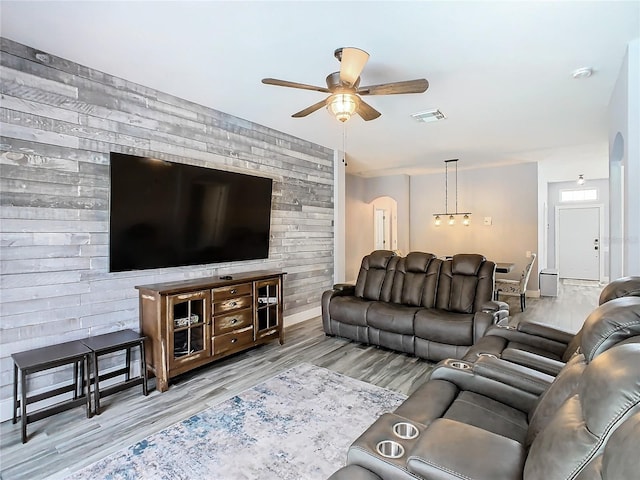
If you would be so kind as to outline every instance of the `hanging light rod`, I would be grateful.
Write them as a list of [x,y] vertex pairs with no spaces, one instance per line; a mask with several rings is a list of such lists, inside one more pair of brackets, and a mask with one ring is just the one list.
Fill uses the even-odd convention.
[[[446,217],[448,225],[454,225],[456,216],[463,216],[462,224],[469,227],[471,212],[458,212],[457,191],[457,163],[459,159],[444,160],[445,166],[445,213],[433,213],[435,226],[441,225],[443,217]],[[451,162],[455,162],[455,212],[449,212],[448,205],[448,164]]]

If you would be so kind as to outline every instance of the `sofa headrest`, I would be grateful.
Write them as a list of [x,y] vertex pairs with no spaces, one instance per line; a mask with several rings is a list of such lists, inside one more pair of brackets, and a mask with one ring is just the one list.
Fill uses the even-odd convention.
[[421,252],[411,252],[405,257],[404,264],[406,272],[411,272],[422,273],[426,272],[428,266],[431,261],[436,258],[434,254]]
[[581,351],[585,356],[586,361],[590,362],[597,356],[626,339],[640,335],[640,297],[622,297],[608,302],[596,308],[587,318],[582,328],[581,341]]
[[364,258],[368,264],[367,267],[369,268],[386,269],[390,259],[395,256],[395,252],[388,250],[377,250],[373,252]]
[[612,423],[640,410],[640,344],[636,343],[617,346],[601,354],[588,365],[580,381],[578,392],[586,426],[591,434],[601,437],[607,433]]
[[457,275],[464,275],[477,276],[481,266],[486,259],[483,255],[477,254],[455,254],[452,259],[452,274]]
[[640,276],[626,276],[613,281],[604,287],[599,298],[599,306],[613,299],[622,297],[633,296],[640,297]]

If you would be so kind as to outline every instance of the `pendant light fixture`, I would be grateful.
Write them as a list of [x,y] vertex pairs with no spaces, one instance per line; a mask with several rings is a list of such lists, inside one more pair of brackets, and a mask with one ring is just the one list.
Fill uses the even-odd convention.
[[[469,227],[471,212],[458,212],[457,191],[457,171],[458,173],[457,165],[458,159],[445,160],[445,213],[437,213],[433,214],[434,218],[434,222],[436,226],[440,226],[442,223],[442,217],[448,217],[448,224],[452,226],[455,225],[457,216],[462,216],[462,224]],[[451,162],[455,162],[455,212],[449,212],[448,207],[448,169]]]

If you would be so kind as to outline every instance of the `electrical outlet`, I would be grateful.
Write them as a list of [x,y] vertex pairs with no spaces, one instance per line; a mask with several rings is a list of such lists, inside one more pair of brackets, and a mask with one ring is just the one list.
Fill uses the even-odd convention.
[[488,226],[492,225],[492,217],[484,217],[484,221],[483,224]]
[[531,258],[531,251],[526,251],[526,258]]

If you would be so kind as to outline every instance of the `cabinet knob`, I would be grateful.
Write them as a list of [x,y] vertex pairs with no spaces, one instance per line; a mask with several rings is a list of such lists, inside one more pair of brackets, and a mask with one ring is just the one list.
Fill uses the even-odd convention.
[[230,323],[233,324],[234,324],[238,323],[238,319],[237,318],[233,318]]
[[230,307],[235,307],[237,304],[237,302],[235,301],[233,301],[229,303]]
[[232,340],[231,338],[231,342],[232,344],[237,343],[238,339],[237,338],[233,338]]
[[231,289],[230,292],[231,294],[235,294],[237,293],[237,289],[233,288],[235,289]]

